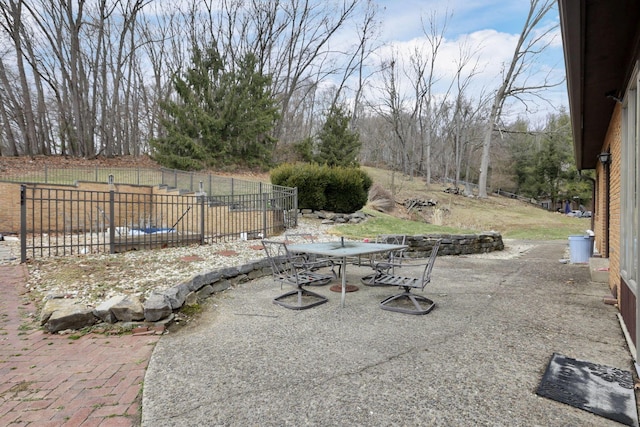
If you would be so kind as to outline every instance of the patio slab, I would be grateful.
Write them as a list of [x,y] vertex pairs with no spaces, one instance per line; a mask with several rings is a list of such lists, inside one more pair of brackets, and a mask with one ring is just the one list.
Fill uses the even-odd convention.
[[[608,285],[590,280],[588,265],[558,263],[566,250],[566,242],[540,242],[518,258],[509,260],[472,256],[438,258],[425,294],[438,303],[434,311],[422,317],[380,310],[377,303],[397,290],[393,288],[370,288],[360,285],[358,278],[370,271],[364,267],[348,266],[349,282],[360,286],[360,291],[347,294],[344,308],[340,308],[340,295],[331,292],[327,286],[312,289],[330,299],[328,303],[310,310],[292,311],[273,304],[272,299],[283,292],[269,277],[251,281],[212,297],[200,319],[189,327],[164,336],[155,347],[144,381],[142,426],[250,425],[271,426],[294,425],[369,425],[614,426],[619,424],[534,394],[553,353],[632,371],[632,359],[613,307],[601,301]],[[418,274],[409,267],[402,267],[403,274]]]

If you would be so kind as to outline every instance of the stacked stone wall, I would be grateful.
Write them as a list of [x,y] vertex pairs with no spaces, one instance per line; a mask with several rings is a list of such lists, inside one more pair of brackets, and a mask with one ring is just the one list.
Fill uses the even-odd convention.
[[438,255],[463,255],[483,253],[487,253],[504,249],[504,245],[501,234],[494,232],[488,232],[477,234],[463,234],[459,235],[451,234],[435,234],[411,236],[407,236],[406,242],[409,247],[407,251],[409,257],[414,258],[420,258],[429,256],[435,240],[442,239]]

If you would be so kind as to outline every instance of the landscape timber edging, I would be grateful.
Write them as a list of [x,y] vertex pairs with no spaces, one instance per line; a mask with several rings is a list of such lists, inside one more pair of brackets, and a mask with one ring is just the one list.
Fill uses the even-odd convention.
[[[271,275],[271,269],[266,258],[262,258],[241,265],[197,273],[189,279],[165,290],[153,293],[142,305],[144,318],[127,320],[128,325],[140,326],[145,324],[164,321],[185,305],[191,305],[214,294],[228,289],[233,285]],[[495,232],[486,232],[478,234],[436,234],[407,236],[407,256],[411,258],[429,257],[435,240],[442,239],[438,255],[462,255],[491,252],[505,249],[500,233]],[[104,302],[99,314],[96,309],[74,310],[73,314],[81,324],[76,324],[72,318],[67,321],[59,316],[52,316],[53,312],[47,313],[41,324],[50,332],[54,333],[68,329],[81,329],[85,327],[92,326],[101,321],[108,323],[116,323],[125,321],[117,318],[131,314],[117,315]],[[94,317],[87,321],[87,310],[92,310]],[[123,310],[122,301],[118,300],[119,310]],[[55,326],[49,319],[53,317],[56,319]],[[166,313],[160,318],[158,313]]]

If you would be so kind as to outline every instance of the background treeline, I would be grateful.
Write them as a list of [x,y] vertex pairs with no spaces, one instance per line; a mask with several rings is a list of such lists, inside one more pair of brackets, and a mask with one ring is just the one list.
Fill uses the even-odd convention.
[[[483,135],[491,97],[476,97],[468,91],[478,73],[473,46],[461,50],[456,75],[448,81],[435,71],[446,22],[433,15],[424,19],[424,44],[407,57],[387,50],[380,40],[380,15],[375,2],[368,0],[325,1],[295,0],[188,0],[177,2],[158,0],[0,0],[0,155],[61,155],[83,157],[155,154],[160,161],[180,168],[223,167],[232,165],[263,166],[305,160],[335,163],[335,149],[340,149],[341,161],[382,166],[424,178],[427,184],[437,180],[477,182]],[[491,149],[490,186],[552,199],[567,191],[566,181],[575,181],[566,111],[561,112],[542,123],[532,123],[524,116],[514,123],[499,123]],[[330,123],[337,120],[355,144],[339,148],[341,138],[331,140]]]

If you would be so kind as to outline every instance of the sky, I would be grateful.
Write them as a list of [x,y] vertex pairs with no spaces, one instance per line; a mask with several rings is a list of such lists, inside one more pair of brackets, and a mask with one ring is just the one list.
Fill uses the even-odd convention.
[[[425,43],[422,21],[426,22],[434,13],[438,22],[443,22],[443,17],[449,16],[445,32],[445,38],[437,62],[440,75],[444,77],[453,75],[456,61],[459,57],[460,46],[466,43],[477,56],[480,74],[474,80],[472,91],[476,94],[495,90],[499,83],[500,72],[504,63],[510,61],[517,41],[529,10],[529,0],[402,0],[377,0],[381,23],[382,39],[386,41],[389,51],[404,52],[406,56],[416,46]],[[522,105],[515,103],[505,109],[505,121],[510,121],[525,114],[533,122],[542,122],[550,113],[557,113],[562,107],[568,112],[568,103],[566,87],[564,80],[565,72],[557,6],[547,14],[543,27],[548,28],[556,25],[550,45],[544,54],[537,57],[536,72],[532,75],[533,79],[549,72],[555,82],[562,82],[556,87],[545,90],[544,96],[549,102],[538,102],[530,107],[531,111],[526,112]]]

